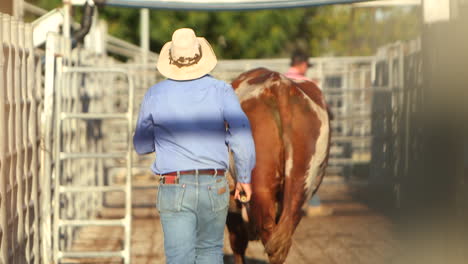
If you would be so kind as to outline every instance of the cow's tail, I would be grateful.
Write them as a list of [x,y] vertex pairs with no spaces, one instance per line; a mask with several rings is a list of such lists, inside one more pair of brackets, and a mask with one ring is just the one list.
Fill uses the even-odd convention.
[[[269,257],[270,263],[275,264],[282,264],[285,260],[292,244],[292,237],[296,226],[299,221],[302,214],[301,208],[304,200],[304,182],[297,181],[297,177],[294,177],[293,174],[297,174],[297,168],[294,164],[293,151],[293,142],[292,131],[290,131],[292,117],[288,116],[289,112],[281,113],[281,107],[280,112],[284,129],[283,136],[285,162],[284,166],[285,174],[283,186],[281,208],[278,208],[280,212],[280,215],[270,237],[265,245],[265,250]],[[299,192],[294,191],[299,189]]]
[[289,251],[292,244],[292,237],[294,230],[292,222],[292,219],[285,219],[281,217],[270,239],[265,246],[265,250],[269,257],[270,263],[275,264],[280,264],[284,263]]
[[[302,214],[301,207],[302,207],[303,199],[302,195],[291,190],[295,189],[294,186],[299,183],[294,182],[293,177],[285,177],[281,214],[269,240],[265,245],[265,250],[269,257],[270,263],[275,264],[282,264],[285,260],[292,244],[292,237],[296,226],[299,221]],[[285,149],[286,157],[292,155],[292,149]],[[291,144],[285,144],[286,148],[290,148]],[[293,165],[286,164],[286,168]],[[303,191],[303,184],[300,183]]]

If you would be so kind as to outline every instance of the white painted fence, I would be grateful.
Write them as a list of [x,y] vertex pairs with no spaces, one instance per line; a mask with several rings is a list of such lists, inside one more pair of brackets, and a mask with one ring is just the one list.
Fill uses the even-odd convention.
[[3,76],[0,80],[0,263],[40,263],[40,250],[41,236],[40,223],[42,219],[40,211],[41,179],[39,172],[40,166],[40,116],[43,102],[42,97],[42,85],[40,56],[34,51],[32,43],[32,27],[7,15],[0,14],[0,43],[2,48],[0,54],[0,72]]

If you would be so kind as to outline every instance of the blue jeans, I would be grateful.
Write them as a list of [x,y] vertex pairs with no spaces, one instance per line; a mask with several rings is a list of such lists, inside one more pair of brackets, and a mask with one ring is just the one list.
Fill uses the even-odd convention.
[[180,175],[179,184],[161,184],[159,188],[157,202],[157,207],[159,211],[164,234],[164,245],[167,264],[223,264],[223,256],[224,229],[226,221],[229,198],[229,187],[226,179],[224,175],[217,176],[203,175]]

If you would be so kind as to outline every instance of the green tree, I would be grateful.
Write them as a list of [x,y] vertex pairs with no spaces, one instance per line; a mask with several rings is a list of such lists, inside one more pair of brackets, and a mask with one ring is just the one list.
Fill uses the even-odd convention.
[[356,56],[373,55],[380,46],[400,40],[404,41],[416,38],[420,32],[420,16],[418,8],[361,8],[353,9],[348,6],[341,6],[334,9],[329,19],[335,22],[336,30],[330,30],[330,34],[326,40],[326,45],[322,45],[319,54],[327,54],[339,56]]
[[[338,5],[307,8],[234,12],[181,11],[159,10],[150,10],[150,49],[158,53],[163,44],[171,39],[172,32],[178,28],[185,27],[192,27],[198,35],[207,38],[220,58],[228,59],[288,57],[293,50],[299,48],[308,52],[312,56],[355,56],[370,55],[374,53],[378,47],[390,42],[415,38],[419,33],[419,10],[415,8],[353,8],[349,5]],[[139,9],[112,7],[104,7],[99,9],[99,15],[107,21],[110,34],[133,43],[139,44]],[[61,4],[61,0],[35,0],[37,5],[47,9],[56,7]],[[79,7],[75,7],[77,17],[79,17]]]

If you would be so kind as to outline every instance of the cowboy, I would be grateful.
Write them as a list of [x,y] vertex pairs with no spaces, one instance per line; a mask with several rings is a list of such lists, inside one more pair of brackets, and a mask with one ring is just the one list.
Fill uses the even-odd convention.
[[224,231],[229,199],[229,189],[225,174],[229,164],[229,148],[233,153],[238,176],[235,194],[235,198],[240,200],[241,190],[245,193],[243,200],[251,200],[251,172],[255,165],[255,149],[249,122],[231,85],[216,79],[209,74],[218,62],[209,42],[201,37],[197,37],[192,29],[182,28],[173,32],[172,41],[164,45],[158,58],[157,67],[160,73],[169,78],[150,87],[143,98],[134,136],[135,150],[140,154],[156,152],[156,158],[151,170],[161,177],[156,204],[164,233],[164,245],[167,263],[181,264],[206,263],[212,264],[223,263],[223,251]]

